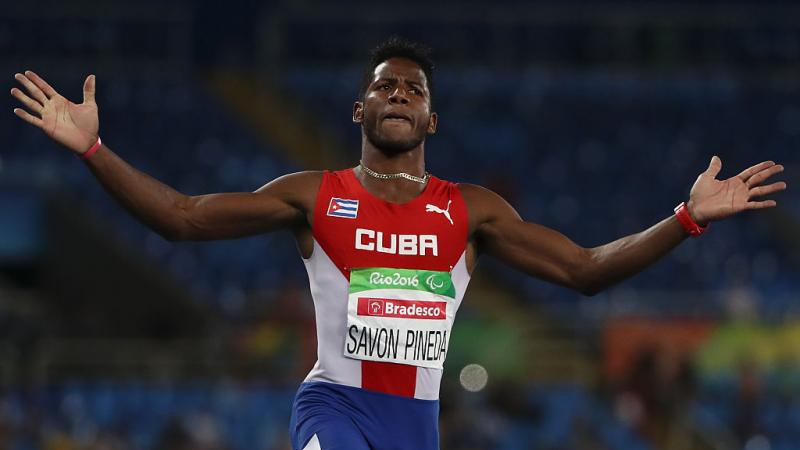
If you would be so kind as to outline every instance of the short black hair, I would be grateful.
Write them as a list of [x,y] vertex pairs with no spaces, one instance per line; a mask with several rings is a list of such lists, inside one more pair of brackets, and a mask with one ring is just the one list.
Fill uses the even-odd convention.
[[363,101],[367,90],[371,82],[376,67],[391,58],[397,57],[409,59],[419,65],[425,75],[429,92],[431,97],[433,96],[433,80],[432,75],[434,67],[433,61],[431,57],[432,52],[431,48],[423,44],[405,39],[396,35],[390,37],[373,48],[370,53],[370,60],[364,71],[359,92],[359,100]]

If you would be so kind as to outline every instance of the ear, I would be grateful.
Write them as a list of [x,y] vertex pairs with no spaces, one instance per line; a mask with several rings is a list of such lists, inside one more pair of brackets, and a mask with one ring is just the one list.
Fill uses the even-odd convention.
[[427,134],[431,135],[435,134],[437,127],[438,121],[438,117],[437,113],[433,112],[432,112],[430,116],[430,117],[427,129]]
[[353,104],[353,114],[352,119],[354,123],[359,124],[363,123],[364,115],[364,109],[363,102],[358,101]]

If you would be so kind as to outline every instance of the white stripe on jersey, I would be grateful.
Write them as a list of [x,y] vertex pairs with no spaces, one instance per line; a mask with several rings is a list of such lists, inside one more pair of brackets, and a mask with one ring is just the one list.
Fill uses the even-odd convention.
[[316,434],[315,433],[303,449],[304,450],[321,450],[321,447],[318,438]]

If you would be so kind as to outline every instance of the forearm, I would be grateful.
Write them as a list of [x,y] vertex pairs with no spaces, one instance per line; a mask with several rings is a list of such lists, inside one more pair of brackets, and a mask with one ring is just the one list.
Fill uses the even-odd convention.
[[627,236],[601,246],[587,249],[587,260],[582,271],[580,290],[588,295],[592,295],[633,275],[657,261],[689,236],[673,215],[641,232]]
[[154,178],[136,169],[127,163],[108,148],[103,145],[99,150],[85,161],[90,170],[109,194],[134,216],[155,231],[167,239],[175,239],[182,234],[181,230],[184,222],[182,206],[186,204],[188,197]]

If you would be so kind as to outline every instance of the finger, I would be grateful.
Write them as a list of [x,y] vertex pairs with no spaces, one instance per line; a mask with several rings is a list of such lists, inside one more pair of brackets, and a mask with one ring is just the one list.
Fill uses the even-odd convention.
[[30,114],[26,111],[20,108],[14,108],[13,112],[19,117],[29,123],[40,128],[43,126],[43,122],[41,119]]
[[765,186],[761,186],[750,189],[749,194],[749,198],[751,198],[766,195],[786,189],[787,186],[785,182],[778,182]]
[[24,105],[34,112],[41,115],[41,112],[43,108],[43,105],[27,96],[20,90],[16,88],[12,88],[11,91],[12,96],[16,98]]
[[47,98],[43,92],[29,79],[24,75],[17,73],[14,78],[21,84],[22,84],[31,96],[42,104],[44,104],[47,100]]
[[775,165],[774,161],[766,161],[759,163],[748,168],[744,170],[736,176],[744,182],[747,182],[748,179],[755,174],[767,168]]
[[722,167],[722,162],[720,158],[715,154],[711,159],[708,169],[705,172],[713,177],[716,177],[720,171]]
[[757,173],[749,178],[745,183],[748,188],[759,185],[767,179],[772,176],[783,171],[784,167],[781,165],[774,165]]
[[53,88],[45,81],[35,73],[29,70],[25,71],[25,75],[38,87],[41,89],[48,98],[55,96],[57,93],[54,88]]
[[746,209],[761,209],[765,208],[774,207],[777,205],[777,202],[773,200],[766,200],[764,201],[748,202],[744,205]]
[[89,103],[94,104],[95,102],[96,76],[90,74],[86,79],[83,87],[84,103]]

